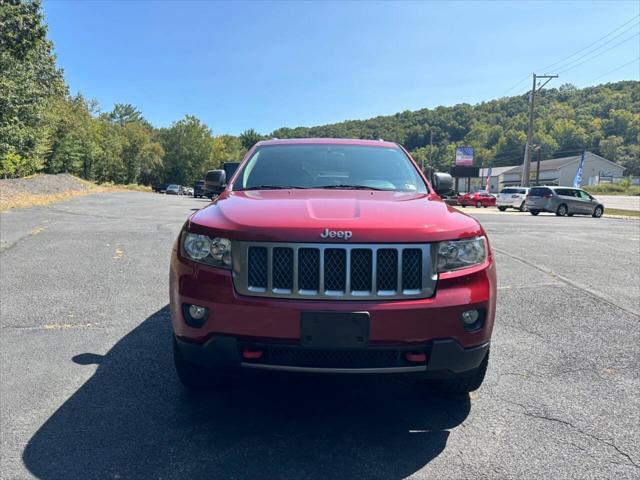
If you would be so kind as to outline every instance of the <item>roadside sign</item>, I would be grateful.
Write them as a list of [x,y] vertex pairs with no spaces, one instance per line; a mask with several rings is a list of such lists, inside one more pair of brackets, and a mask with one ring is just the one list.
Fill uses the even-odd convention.
[[456,150],[455,166],[473,166],[474,149],[471,147],[457,147]]

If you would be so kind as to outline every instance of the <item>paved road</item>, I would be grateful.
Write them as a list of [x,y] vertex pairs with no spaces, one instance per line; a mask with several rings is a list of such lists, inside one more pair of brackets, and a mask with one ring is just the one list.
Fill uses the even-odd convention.
[[640,381],[639,377],[640,221],[519,215],[490,215],[467,209],[485,225],[496,251],[499,275],[499,300],[491,363],[485,385],[469,398],[448,398],[431,395],[417,384],[400,379],[258,377],[220,393],[191,396],[175,380],[170,352],[167,280],[169,249],[186,215],[205,201],[140,193],[91,195],[55,205],[0,215],[1,246],[0,471],[3,479],[290,478],[636,478],[640,475]]

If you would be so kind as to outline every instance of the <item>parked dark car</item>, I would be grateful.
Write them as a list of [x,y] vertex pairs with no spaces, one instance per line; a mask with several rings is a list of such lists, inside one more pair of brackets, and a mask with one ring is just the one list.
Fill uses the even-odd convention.
[[218,196],[224,189],[226,185],[226,174],[224,170],[216,169],[218,170],[212,170],[207,172],[205,176],[205,196],[209,197],[212,200]]
[[203,180],[199,180],[195,182],[193,190],[193,194],[194,198],[201,198],[205,196],[205,181]]
[[170,184],[164,183],[152,187],[154,192],[159,193],[165,193],[167,188],[169,185]]

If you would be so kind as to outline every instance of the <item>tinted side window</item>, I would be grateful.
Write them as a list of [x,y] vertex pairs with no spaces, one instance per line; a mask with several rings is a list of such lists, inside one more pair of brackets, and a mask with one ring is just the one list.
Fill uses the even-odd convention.
[[529,195],[533,197],[541,197],[545,195],[549,195],[553,193],[551,191],[549,188],[541,187],[531,188]]
[[206,181],[213,182],[220,182],[224,181],[224,171],[222,170],[214,170],[207,172],[207,173],[205,177]]
[[508,194],[517,193],[517,189],[511,188],[505,188],[499,193]]
[[575,197],[575,191],[571,189],[555,189],[555,190],[558,195],[571,197]]

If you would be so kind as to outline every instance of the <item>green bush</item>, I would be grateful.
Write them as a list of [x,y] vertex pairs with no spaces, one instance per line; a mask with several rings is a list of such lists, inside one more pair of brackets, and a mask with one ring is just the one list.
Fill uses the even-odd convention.
[[17,153],[10,150],[9,152],[5,153],[0,162],[0,176],[5,178],[20,177],[35,173],[36,169],[28,160]]
[[584,187],[585,190],[593,194],[627,195],[640,195],[640,186],[631,186],[631,179],[624,179],[621,183],[615,184],[603,183],[605,184],[593,185]]

